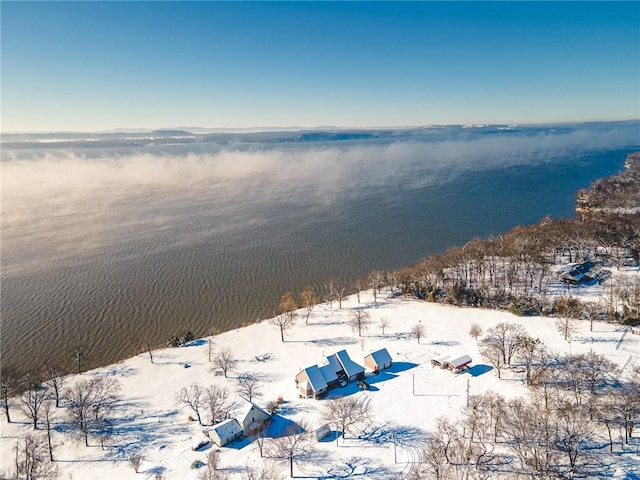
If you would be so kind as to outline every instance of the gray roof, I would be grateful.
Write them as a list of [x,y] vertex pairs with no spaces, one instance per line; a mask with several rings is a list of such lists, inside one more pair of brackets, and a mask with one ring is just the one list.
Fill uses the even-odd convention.
[[371,357],[374,361],[376,365],[383,365],[392,362],[391,356],[385,347],[381,349],[376,351],[369,354],[368,357]]
[[319,368],[323,377],[327,383],[328,383],[332,381],[336,381],[338,379],[335,368],[329,362],[329,364],[321,366]]
[[471,362],[472,360],[470,356],[466,355],[462,355],[462,356],[456,358],[452,360],[449,360],[448,363],[452,365],[454,368],[458,368],[467,364]]
[[343,368],[348,377],[350,377],[364,372],[364,368],[353,361],[349,356],[345,350],[341,350],[335,354]]
[[218,424],[213,426],[212,430],[213,430],[220,440],[224,440],[244,431],[236,419],[228,419]]
[[320,369],[316,364],[305,369],[304,370],[305,373],[309,382],[309,384],[314,391],[318,391],[327,388],[327,383]]

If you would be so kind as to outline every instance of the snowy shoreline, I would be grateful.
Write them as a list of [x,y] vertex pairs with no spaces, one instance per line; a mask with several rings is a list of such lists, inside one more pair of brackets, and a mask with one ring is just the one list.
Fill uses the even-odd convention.
[[[113,433],[101,449],[99,440],[91,437],[89,447],[71,437],[64,408],[52,408],[54,454],[61,478],[122,479],[134,478],[197,479],[199,471],[191,468],[194,461],[205,461],[206,451],[191,451],[193,442],[203,438],[202,427],[188,418],[193,412],[176,404],[176,394],[180,388],[193,384],[226,386],[232,393],[237,391],[237,376],[251,374],[259,378],[262,395],[253,401],[262,407],[282,396],[283,403],[273,426],[281,429],[288,423],[307,423],[314,429],[322,426],[321,411],[326,400],[301,399],[294,381],[297,372],[344,348],[353,360],[362,365],[365,355],[380,348],[387,348],[394,362],[392,368],[377,376],[367,370],[366,379],[372,388],[365,393],[355,383],[330,391],[329,398],[351,396],[366,398],[372,409],[372,426],[404,437],[374,441],[349,435],[337,444],[330,440],[313,444],[314,460],[296,464],[295,475],[313,478],[329,478],[328,473],[351,463],[362,478],[398,479],[411,463],[440,416],[455,418],[464,408],[468,389],[474,395],[493,390],[507,397],[525,395],[528,391],[518,370],[504,369],[501,381],[480,354],[477,342],[468,333],[472,324],[478,323],[484,331],[501,322],[518,323],[560,356],[596,351],[627,371],[640,362],[640,335],[630,335],[622,325],[597,322],[592,333],[587,322],[580,322],[572,341],[567,342],[558,332],[553,319],[544,317],[517,317],[508,312],[444,306],[413,299],[378,296],[377,306],[370,291],[360,294],[361,304],[354,294],[343,301],[342,310],[335,305],[319,304],[312,312],[306,326],[302,312],[281,343],[279,330],[267,320],[210,337],[212,350],[231,349],[237,361],[235,370],[227,378],[215,372],[209,360],[209,339],[195,340],[184,347],[155,350],[153,365],[146,352],[118,363],[67,377],[65,387],[78,381],[100,377],[116,378],[121,386],[121,397],[113,412]],[[245,467],[262,463],[255,440],[245,438],[220,449],[220,468],[234,478],[240,478]],[[12,474],[15,441],[33,432],[28,419],[12,408],[17,423],[8,424],[3,418],[0,442],[0,470]],[[471,355],[473,369],[457,375],[431,366],[431,358],[460,354]],[[361,308],[370,315],[370,327],[360,338],[349,325],[353,312]],[[617,460],[625,471],[633,471],[640,457],[629,454]],[[128,459],[137,452],[144,457],[138,473],[133,471]],[[425,335],[418,343],[409,333],[416,324],[424,325]],[[383,317],[390,323],[383,335],[378,325]],[[41,426],[37,434],[45,434]]]

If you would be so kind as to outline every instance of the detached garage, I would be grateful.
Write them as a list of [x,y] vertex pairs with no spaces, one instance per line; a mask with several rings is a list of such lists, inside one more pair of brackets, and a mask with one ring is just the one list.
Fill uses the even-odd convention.
[[379,371],[389,368],[392,364],[392,360],[390,355],[386,348],[383,348],[379,350],[371,353],[364,358],[364,365],[375,373],[379,373]]

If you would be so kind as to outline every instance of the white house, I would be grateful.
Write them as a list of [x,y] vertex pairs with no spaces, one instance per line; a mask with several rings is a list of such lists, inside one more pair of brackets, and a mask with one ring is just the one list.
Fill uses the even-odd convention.
[[214,443],[220,447],[223,447],[232,442],[244,436],[243,429],[235,418],[232,418],[217,424],[208,430],[208,436]]
[[263,409],[254,403],[240,396],[240,399],[236,402],[237,407],[233,412],[234,418],[241,427],[245,436],[250,436],[262,431],[271,420],[271,415]]

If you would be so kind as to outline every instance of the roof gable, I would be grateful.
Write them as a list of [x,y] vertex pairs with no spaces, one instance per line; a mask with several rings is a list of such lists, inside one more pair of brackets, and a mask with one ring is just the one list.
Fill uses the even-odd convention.
[[249,401],[243,397],[240,397],[240,400],[236,403],[238,403],[238,407],[235,411],[234,416],[238,423],[243,424],[253,409],[255,409],[259,411],[265,415],[271,417],[268,413],[260,407],[254,403]]
[[392,362],[391,356],[385,347],[381,349],[371,353],[367,356],[372,358],[376,365],[383,365]]
[[316,364],[305,369],[304,371],[308,380],[309,384],[314,391],[318,391],[327,388],[327,383],[320,369]]
[[212,429],[215,433],[221,440],[229,438],[244,431],[236,419],[228,419],[218,424],[214,425]]
[[323,377],[326,382],[327,383],[338,380],[337,374],[335,369],[331,364],[327,364],[327,365],[320,366],[319,368]]
[[456,358],[452,360],[448,361],[454,368],[458,368],[465,365],[469,363],[471,363],[472,360],[470,356],[466,355],[462,355],[462,356]]
[[364,368],[353,361],[349,356],[345,350],[341,350],[335,354],[343,368],[346,374],[350,377],[364,372]]

